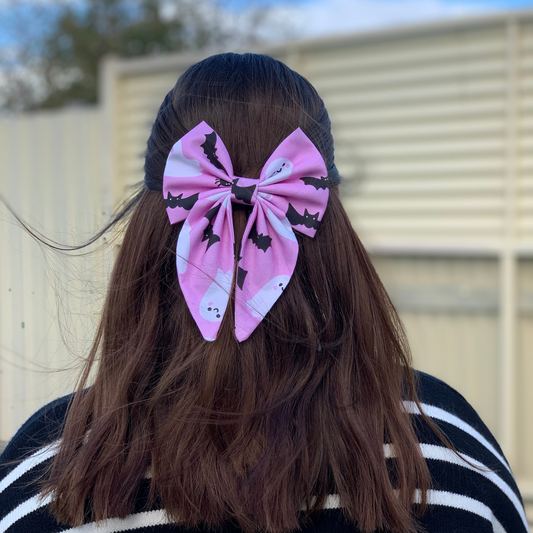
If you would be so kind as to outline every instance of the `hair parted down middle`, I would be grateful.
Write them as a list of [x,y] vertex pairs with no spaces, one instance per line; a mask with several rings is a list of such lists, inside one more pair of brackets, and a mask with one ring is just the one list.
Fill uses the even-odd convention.
[[[344,515],[366,533],[384,526],[394,532],[414,532],[417,528],[412,502],[415,489],[422,489],[422,512],[431,480],[408,415],[402,410],[402,398],[418,402],[408,346],[400,320],[340,202],[337,187],[331,188],[328,207],[314,240],[297,235],[300,251],[293,276],[282,296],[246,342],[238,343],[235,336],[232,296],[215,342],[204,341],[185,303],[176,275],[176,243],[182,224],[170,225],[161,195],[164,164],[172,145],[198,123],[205,120],[224,140],[237,175],[257,179],[262,166],[279,143],[298,127],[311,139],[330,168],[333,164],[333,144],[327,112],[321,99],[308,81],[271,57],[252,54],[220,54],[192,66],[181,77],[159,111],[147,145],[145,186],[116,220],[130,216],[111,279],[99,328],[75,397],[70,406],[59,451],[53,461],[44,489],[53,495],[52,509],[57,519],[73,525],[130,514],[141,483],[149,483],[153,505],[163,505],[171,517],[185,526],[205,525],[215,527],[229,520],[247,531],[283,532],[293,530],[323,506],[329,494],[338,494]],[[234,205],[233,216],[236,242],[240,242],[250,208]],[[396,460],[386,462],[382,444],[393,444]],[[92,385],[88,387],[93,366],[97,367]]]

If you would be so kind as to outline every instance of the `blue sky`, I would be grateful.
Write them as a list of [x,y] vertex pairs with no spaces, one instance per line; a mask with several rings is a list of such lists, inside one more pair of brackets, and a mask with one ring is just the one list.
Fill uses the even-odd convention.
[[[225,8],[229,18],[234,16],[230,13],[235,13],[254,5],[272,5],[276,16],[271,20],[290,20],[297,31],[289,37],[293,39],[319,37],[334,34],[366,31],[378,28],[465,17],[500,11],[533,8],[533,0],[217,0]],[[9,4],[9,0],[0,0],[0,25],[9,18],[9,9],[1,9]],[[9,37],[0,30],[0,46],[9,44]],[[36,3],[53,6],[58,0],[33,0]],[[277,40],[285,38],[277,32],[274,23],[272,29],[273,40]],[[25,1],[32,4],[32,0]]]
[[[470,5],[478,9],[495,10],[501,10],[533,7],[533,0],[465,0],[461,2],[454,0],[444,0],[438,3],[451,6],[460,4],[465,5]],[[240,10],[254,4],[263,3],[273,5],[285,5],[290,4],[303,7],[319,3],[327,3],[327,1],[315,0],[258,0],[227,0],[223,3],[232,9]],[[401,5],[405,3],[403,0],[384,0],[383,3]],[[352,0],[352,3],[357,4],[356,0]]]
[[[529,0],[488,0],[470,1],[466,0],[463,4],[483,5],[488,7],[486,9],[495,8],[505,9],[508,8],[516,8],[533,6],[533,1]],[[253,0],[226,0],[225,4],[233,9],[242,9],[254,4],[259,3]],[[315,0],[294,0],[290,1],[286,0],[268,0],[268,4],[289,4],[287,3],[304,6],[318,2]],[[394,4],[402,4],[402,0],[387,0],[387,3]],[[443,4],[455,4],[459,3],[451,0],[445,0]]]
[[[442,20],[480,15],[501,11],[533,8],[533,0],[297,0],[290,2],[286,0],[270,0],[281,17],[288,17],[295,22],[299,30],[299,37],[314,37],[371,30],[378,28],[421,23],[429,21]],[[228,0],[234,9],[249,3],[254,0]]]
[[529,7],[533,5],[533,2],[528,0],[488,0],[482,1],[477,3],[490,7],[492,6],[501,8],[503,9],[508,8],[525,7]]

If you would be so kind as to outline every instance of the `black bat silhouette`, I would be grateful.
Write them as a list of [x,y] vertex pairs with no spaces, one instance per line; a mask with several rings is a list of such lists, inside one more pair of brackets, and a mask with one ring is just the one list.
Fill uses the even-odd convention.
[[319,213],[310,214],[306,208],[303,215],[302,215],[295,210],[293,206],[289,202],[289,206],[286,214],[287,218],[292,225],[303,225],[308,228],[318,229],[320,222],[318,219]]
[[237,276],[237,283],[238,287],[242,290],[243,286],[247,273],[248,275],[248,271],[243,269],[240,267],[238,267]]
[[328,189],[329,187],[329,179],[326,175],[326,177],[321,177],[320,179],[312,177],[304,177],[300,178],[306,185],[310,185],[314,187],[314,188],[318,190],[321,189]]
[[222,178],[216,178],[215,183],[217,186],[218,187],[224,186],[225,187],[230,187],[232,184],[232,182],[225,180]]
[[221,204],[217,204],[219,205],[216,205],[207,212],[204,216],[206,218],[211,222],[218,212],[221,206]]
[[256,185],[253,185],[245,187],[239,187],[238,184],[239,178],[234,179],[230,182],[221,178],[217,178],[215,182],[218,187],[222,186],[227,187],[231,186],[231,191],[237,200],[240,200],[246,203],[251,204],[251,200],[255,191]]
[[254,224],[251,229],[248,238],[250,238],[257,248],[264,251],[266,253],[267,249],[271,246],[272,239],[267,235],[259,234],[257,232],[256,225]]
[[221,170],[227,174],[226,170],[220,162],[216,154],[217,149],[216,144],[217,136],[214,131],[205,136],[206,140],[201,146],[205,154],[210,162],[217,168]]
[[249,186],[245,187],[239,187],[237,184],[239,179],[233,179],[231,191],[235,198],[251,205],[251,200],[253,195],[256,188],[256,185]]
[[204,236],[203,234],[202,242],[208,240],[206,251],[210,248],[210,246],[220,241],[220,237],[213,233],[213,225],[211,222],[218,212],[222,204],[218,204],[209,210],[204,216],[210,222],[204,231]]
[[208,240],[206,251],[210,248],[210,246],[220,241],[220,237],[213,232],[213,224],[209,223],[207,227],[204,231],[204,236],[203,234],[202,242]]
[[183,192],[177,196],[173,196],[169,191],[167,197],[164,201],[165,207],[173,209],[179,207],[189,210],[194,206],[198,199],[198,193],[186,198],[182,198]]

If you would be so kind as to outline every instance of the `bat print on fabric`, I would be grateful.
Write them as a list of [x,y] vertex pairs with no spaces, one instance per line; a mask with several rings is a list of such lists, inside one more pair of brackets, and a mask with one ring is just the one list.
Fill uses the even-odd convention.
[[307,185],[313,186],[316,190],[323,189],[328,189],[329,187],[329,180],[328,176],[326,176],[318,179],[313,177],[305,177],[299,178]]
[[198,199],[198,193],[197,193],[186,198],[182,198],[183,192],[177,196],[173,196],[168,190],[167,197],[164,201],[165,207],[173,209],[179,207],[189,210],[194,206]]
[[207,240],[208,242],[207,246],[206,251],[214,244],[220,241],[220,236],[213,233],[213,225],[212,221],[218,212],[221,206],[222,205],[218,204],[207,212],[207,213],[203,216],[209,220],[209,224],[204,231],[202,239],[202,243]]
[[303,225],[308,228],[318,229],[320,222],[318,219],[319,212],[313,214],[309,213],[306,208],[303,215],[299,214],[292,205],[290,202],[289,206],[286,214],[287,218],[292,225]]
[[214,244],[220,241],[220,236],[216,235],[213,231],[213,224],[210,222],[204,231],[204,233],[202,238],[202,242],[206,241],[207,240],[208,241],[206,249],[206,251]]
[[237,283],[238,287],[242,290],[246,276],[248,273],[248,271],[243,269],[239,266],[237,272]]
[[[329,188],[326,183],[327,170],[324,160],[310,139],[298,128],[284,139],[264,163],[258,179],[235,175],[230,157],[222,140],[207,123],[201,122],[178,141],[168,157],[163,180],[163,198],[180,209],[168,208],[167,213],[171,224],[183,222],[176,249],[178,278],[186,303],[204,339],[212,342],[217,336],[235,278],[234,290],[235,334],[239,342],[246,341],[283,292],[293,274],[297,259],[300,240],[296,232],[313,239],[328,202]],[[236,243],[231,206],[236,203],[250,206],[246,238]]]
[[221,204],[217,204],[209,210],[208,210],[204,216],[206,218],[211,222],[218,212],[220,210]]
[[244,202],[251,205],[252,198],[256,188],[256,185],[247,186],[243,187],[239,187],[237,184],[239,180],[235,178],[232,183],[232,187],[231,191],[235,198]]
[[215,185],[216,183],[217,187],[231,187],[232,183],[231,181],[228,181],[222,178],[218,178],[215,181]]
[[223,165],[220,162],[216,154],[217,150],[216,145],[217,138],[217,134],[213,131],[205,136],[205,142],[199,146],[202,147],[207,158],[212,165],[221,170],[227,174],[227,172]]
[[242,187],[238,186],[239,178],[235,178],[230,182],[221,178],[217,178],[215,181],[218,187],[224,186],[225,187],[231,187],[231,192],[237,200],[240,200],[248,204],[251,204],[252,198],[256,188],[256,185],[246,186]]
[[286,275],[278,275],[273,278],[259,290],[253,298],[247,301],[247,305],[251,310],[253,317],[264,317],[278,298],[285,288],[290,280],[290,276]]
[[231,286],[233,274],[231,270],[225,273],[220,269],[218,269],[215,279],[204,294],[199,307],[200,315],[206,320],[210,322],[219,322],[221,321],[227,306],[229,293]]
[[252,240],[253,244],[260,250],[266,252],[271,245],[272,238],[267,235],[257,233],[256,225],[254,224],[251,229],[248,238]]

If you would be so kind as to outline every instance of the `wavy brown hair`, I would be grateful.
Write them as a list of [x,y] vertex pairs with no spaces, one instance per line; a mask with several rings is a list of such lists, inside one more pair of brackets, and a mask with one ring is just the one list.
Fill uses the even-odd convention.
[[[262,166],[279,143],[299,126],[315,144],[331,169],[333,162],[333,142],[325,106],[309,82],[270,56],[223,54],[203,60],[184,73],[162,104],[147,145],[145,186],[116,220],[131,214],[110,281],[102,319],[77,392],[69,409],[59,451],[55,457],[43,490],[53,494],[52,510],[58,520],[73,525],[131,514],[142,481],[150,469],[150,502],[159,502],[176,521],[187,526],[204,525],[216,527],[229,519],[246,531],[286,532],[301,527],[304,519],[323,508],[327,495],[338,494],[344,515],[366,533],[381,527],[404,533],[418,529],[412,503],[416,488],[422,489],[423,507],[431,479],[409,417],[402,408],[402,398],[418,401],[408,345],[401,322],[367,254],[342,207],[337,186],[331,188],[328,207],[314,240],[297,234],[300,249],[295,272],[284,293],[247,341],[240,343],[235,339],[232,297],[215,342],[205,342],[189,312],[177,280],[175,248],[181,225],[169,225],[161,192],[164,163],[173,144],[203,119],[218,132],[230,153],[236,175],[258,178]],[[237,206],[233,211],[236,241],[240,243],[249,211]],[[393,443],[397,460],[387,463],[382,444]],[[94,366],[94,383],[86,389]]]

